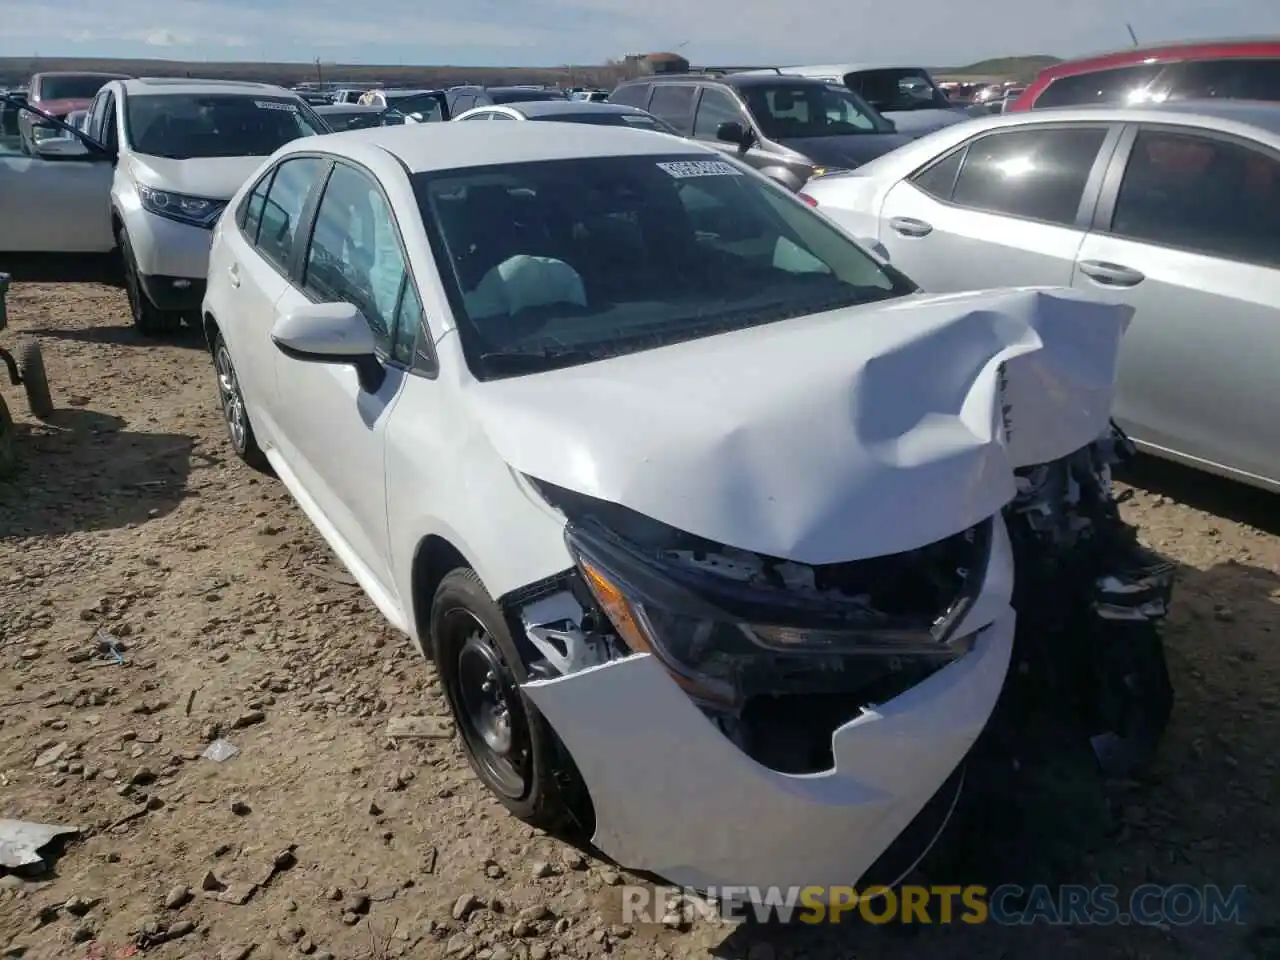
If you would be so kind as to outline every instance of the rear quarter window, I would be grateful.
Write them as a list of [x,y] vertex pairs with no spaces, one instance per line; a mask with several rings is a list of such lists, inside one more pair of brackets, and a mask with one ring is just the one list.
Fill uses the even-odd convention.
[[611,102],[644,108],[647,104],[651,88],[650,84],[639,83],[621,87],[613,92],[608,99]]

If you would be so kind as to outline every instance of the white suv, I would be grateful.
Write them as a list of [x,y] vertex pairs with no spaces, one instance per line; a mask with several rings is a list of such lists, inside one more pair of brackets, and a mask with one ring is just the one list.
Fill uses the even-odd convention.
[[83,132],[103,146],[115,168],[110,190],[112,230],[121,254],[133,320],[141,333],[152,335],[173,331],[186,313],[198,311],[205,289],[211,231],[227,202],[246,179],[279,147],[300,137],[329,132],[327,126],[300,97],[280,87],[254,83],[205,80],[143,78],[111,82],[101,89],[91,107]]

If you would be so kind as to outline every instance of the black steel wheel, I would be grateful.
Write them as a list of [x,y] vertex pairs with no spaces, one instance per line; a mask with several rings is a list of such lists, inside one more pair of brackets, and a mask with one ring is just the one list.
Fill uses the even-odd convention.
[[459,567],[443,577],[432,603],[430,636],[438,671],[470,765],[479,778],[513,814],[530,824],[554,833],[569,834],[584,826],[590,801],[572,764],[548,724],[519,687],[528,677],[501,610],[472,570]]
[[466,637],[458,650],[454,674],[457,698],[461,709],[458,719],[463,737],[467,740],[475,760],[484,768],[485,780],[502,796],[519,800],[529,793],[532,748],[527,721],[521,708],[519,691],[509,668],[482,623],[468,611],[456,609],[445,619],[445,628]]
[[19,373],[22,380],[30,411],[36,418],[45,419],[54,412],[54,408],[42,352],[40,345],[36,340],[28,340],[21,345],[18,358]]

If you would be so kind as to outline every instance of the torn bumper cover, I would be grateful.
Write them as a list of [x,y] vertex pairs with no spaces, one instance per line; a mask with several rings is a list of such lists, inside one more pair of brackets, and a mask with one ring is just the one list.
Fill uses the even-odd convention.
[[1013,641],[1015,615],[1011,611],[978,634],[971,652],[894,699],[838,728],[831,737],[835,768],[815,775],[778,774],[750,758],[715,727],[650,654],[639,654],[567,676],[530,683],[523,689],[563,737],[590,791],[598,824],[594,842],[604,853],[630,868],[649,870],[674,883],[691,886],[853,884],[909,824],[959,764],[983,728],[1004,681]]

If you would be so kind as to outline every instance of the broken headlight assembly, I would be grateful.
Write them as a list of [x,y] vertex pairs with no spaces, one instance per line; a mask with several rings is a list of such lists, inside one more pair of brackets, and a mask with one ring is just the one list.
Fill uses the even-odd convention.
[[[887,674],[932,672],[966,652],[971,639],[954,634],[980,588],[991,546],[992,521],[986,521],[929,551],[817,568],[710,545],[672,530],[662,547],[625,538],[599,518],[589,515],[567,523],[565,537],[583,582],[618,637],[632,653],[650,653],[705,711],[736,717],[755,695],[865,693]],[[917,582],[905,583],[899,564],[914,566]],[[936,574],[922,590],[921,574]]]

